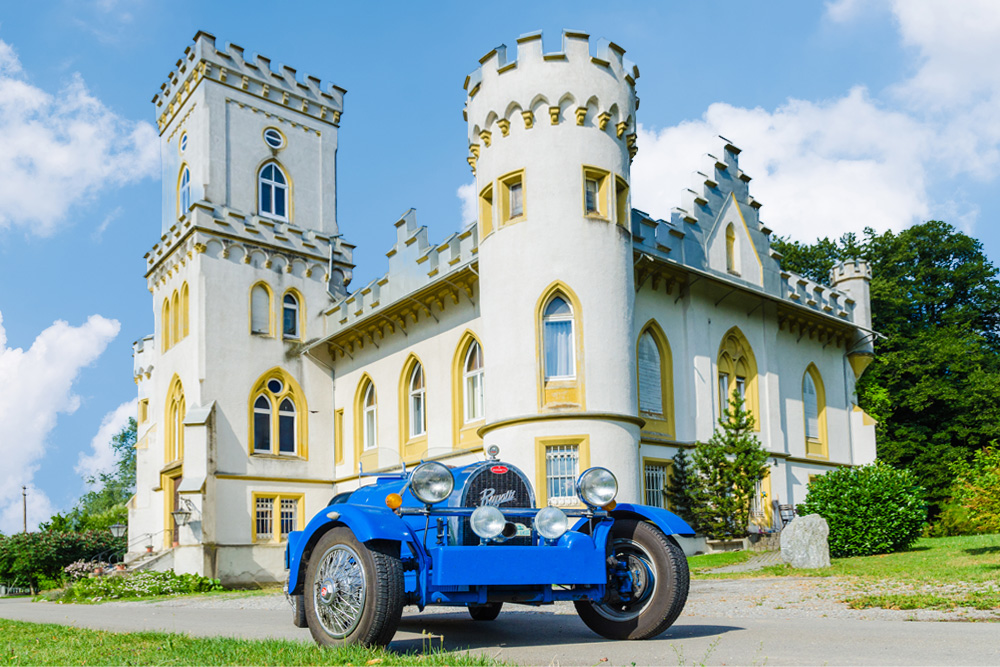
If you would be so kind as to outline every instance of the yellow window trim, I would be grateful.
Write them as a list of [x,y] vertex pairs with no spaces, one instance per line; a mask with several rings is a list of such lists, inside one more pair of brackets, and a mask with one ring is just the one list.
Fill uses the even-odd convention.
[[181,329],[180,322],[181,316],[179,292],[175,289],[171,295],[170,308],[170,312],[171,340],[173,345],[181,340]]
[[[280,306],[281,310],[281,316],[280,320],[281,326],[281,335],[284,340],[294,340],[301,341],[305,340],[305,325],[307,320],[306,313],[305,299],[301,292],[295,287],[290,287],[283,292]],[[288,336],[284,335],[284,297],[290,293],[297,300],[297,320],[297,336]]]
[[[536,503],[539,508],[548,506],[546,464],[546,452],[550,447],[572,445],[578,446],[578,465],[577,476],[591,466],[590,447],[590,436],[585,434],[575,435],[540,437],[535,437],[536,467]],[[583,507],[582,502],[568,506],[559,505],[561,507]]]
[[[758,519],[755,523],[761,527],[770,527],[773,523],[773,507],[771,503],[772,498],[771,491],[771,474],[769,469],[761,481],[761,489],[763,496],[761,503],[764,509],[764,516],[763,520]],[[753,516],[750,520],[753,521]]]
[[[286,493],[252,492],[250,512],[251,518],[251,541],[255,544],[267,544],[271,543],[278,544],[285,542],[282,538],[281,533],[280,505],[282,500],[295,500],[297,504],[296,519],[296,530],[302,531],[305,527],[304,514],[304,493]],[[258,540],[256,516],[257,504],[257,499],[272,499],[272,538],[268,540]]]
[[[275,337],[276,326],[274,310],[274,294],[269,284],[266,281],[260,280],[251,285],[248,294],[248,331],[251,336]],[[254,289],[258,286],[262,286],[268,294],[268,332],[254,332],[253,327],[253,295]]]
[[[645,469],[647,464],[662,465],[666,467],[666,476],[665,483],[669,489],[672,482],[674,461],[670,458],[664,458],[643,456],[641,464],[641,481],[642,485],[641,494],[641,503],[645,505],[647,491]],[[668,500],[664,497],[664,503],[667,509],[670,509]]]
[[[582,310],[579,298],[571,288],[561,281],[555,281],[545,289],[536,304],[535,316],[536,324],[536,347],[537,387],[539,406],[541,411],[573,409],[582,411],[586,410],[585,395],[585,375]],[[573,310],[575,346],[575,377],[570,379],[545,381],[544,336],[543,312],[550,300],[558,295],[566,299]]]
[[[294,185],[293,180],[289,172],[278,159],[272,157],[264,160],[258,165],[255,174],[255,183],[256,197],[254,209],[260,217],[264,219],[290,223],[294,221]],[[266,214],[260,211],[260,180],[262,170],[270,164],[275,164],[281,171],[286,180],[286,216],[282,218],[270,214]],[[285,144],[287,147],[287,138]]]
[[493,222],[494,188],[492,182],[480,191],[478,200],[479,205],[480,240],[489,235],[493,230]]
[[453,449],[463,449],[482,446],[482,438],[478,433],[479,428],[485,424],[485,417],[471,422],[465,423],[465,399],[464,370],[465,358],[473,342],[478,343],[485,359],[485,350],[479,337],[470,330],[466,330],[460,338],[452,363],[452,435]]
[[[429,423],[427,412],[429,388],[426,368],[422,362],[415,354],[411,353],[405,361],[400,375],[398,392],[399,398],[399,451],[402,458],[406,460],[420,458],[427,450]],[[424,433],[417,436],[410,437],[410,420],[409,383],[411,374],[418,364],[421,368],[424,378]]]
[[170,298],[165,296],[161,310],[161,320],[160,327],[162,352],[167,351],[171,346],[171,321]]
[[181,210],[181,184],[185,170],[187,170],[189,175],[188,187],[190,193],[191,183],[190,168],[187,162],[183,161],[178,172],[177,181],[175,189],[175,207],[177,220],[179,220],[186,216],[188,212],[187,210]]
[[138,401],[137,419],[137,423],[141,425],[147,422],[149,417],[148,407],[149,409],[149,399],[142,399]]
[[[719,397],[719,401],[726,401],[726,406],[736,387],[737,369],[742,365],[745,371],[745,408],[754,418],[754,426],[753,430],[759,432],[761,428],[758,391],[758,375],[756,361],[751,347],[739,327],[731,327],[722,338],[718,352],[716,373],[715,378],[724,373],[728,375],[728,391],[726,397]],[[717,378],[714,386],[719,387]]]
[[[175,374],[169,383],[164,413],[164,435],[164,463],[183,461],[184,455],[184,434],[183,423],[186,412],[186,402],[182,384],[179,376]],[[182,427],[177,431],[178,423]]]
[[[248,456],[260,458],[276,458],[294,460],[308,460],[308,408],[303,390],[293,377],[282,367],[274,367],[261,375],[251,388],[248,397]],[[254,447],[255,440],[254,403],[259,395],[267,395],[271,403],[271,452],[255,452]],[[296,411],[296,450],[294,454],[279,454],[279,405],[286,397],[291,399]],[[283,383],[283,391],[276,395],[267,388],[267,383],[272,379],[277,379]]]
[[[379,421],[378,398],[377,388],[369,375],[365,372],[359,381],[354,400],[354,422],[353,426],[354,438],[354,469],[357,470],[359,462],[366,471],[376,468],[378,463],[378,441],[380,434]],[[376,441],[375,446],[367,452],[363,451],[364,441],[364,396],[370,384],[375,392]]]
[[334,424],[335,452],[335,464],[342,464],[344,460],[344,410],[342,408],[335,411]]
[[[609,194],[610,172],[593,166],[582,165],[582,210],[585,217],[607,221],[609,221]],[[586,184],[587,180],[596,180],[598,185],[597,206],[597,210],[592,212],[587,210],[586,194]]]
[[[498,189],[500,197],[499,205],[500,211],[499,222],[499,226],[505,226],[522,222],[527,218],[527,208],[525,178],[525,169],[520,169],[503,175],[498,180]],[[517,216],[511,217],[510,206],[510,190],[512,186],[519,183],[521,184],[521,193],[522,213]]]
[[187,337],[189,333],[189,289],[186,280],[182,285],[180,293],[180,338],[182,339]]
[[814,363],[810,363],[805,372],[803,379],[806,374],[810,375],[814,383],[816,391],[818,414],[819,439],[814,439],[805,435],[807,426],[805,422],[804,399],[803,394],[803,431],[805,443],[805,457],[823,460],[829,460],[829,453],[827,427],[825,387],[821,375]]
[[[651,319],[642,328],[636,342],[636,404],[640,416],[647,421],[643,429],[664,435],[672,439],[675,435],[675,421],[673,387],[673,375],[672,352],[667,337],[655,319]],[[650,333],[659,351],[660,361],[662,409],[662,417],[658,418],[654,415],[642,412],[639,407],[638,354],[639,341],[646,332]]]
[[630,229],[629,184],[623,177],[615,175],[615,207],[616,217],[615,222],[626,229]]

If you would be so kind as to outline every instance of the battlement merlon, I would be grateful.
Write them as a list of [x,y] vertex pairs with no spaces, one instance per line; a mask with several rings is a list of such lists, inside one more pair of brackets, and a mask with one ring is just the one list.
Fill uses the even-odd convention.
[[871,268],[868,262],[863,259],[855,259],[853,260],[844,260],[833,266],[830,272],[830,277],[831,285],[836,285],[841,282],[853,279],[863,279],[870,282],[872,275]]
[[259,55],[248,61],[241,46],[229,43],[224,50],[216,49],[216,36],[200,30],[194,37],[193,44],[185,48],[184,54],[152,100],[156,108],[158,126],[162,133],[183,102],[205,77],[233,88],[287,107],[338,128],[343,109],[345,89],[283,65],[272,67],[270,59]]
[[548,53],[543,52],[541,31],[521,35],[517,41],[517,59],[508,61],[506,45],[498,46],[480,59],[480,66],[466,78],[464,87],[467,92],[466,117],[470,125],[470,143],[479,143],[474,131],[488,130],[494,116],[510,122],[515,110],[520,111],[514,120],[521,121],[520,114],[533,112],[530,122],[549,124],[549,108],[571,105],[570,110],[562,109],[562,115],[572,119],[578,110],[596,104],[596,115],[609,114],[602,124],[610,122],[613,129],[624,121],[627,132],[635,132],[635,111],[639,104],[635,92],[635,81],[639,75],[639,69],[624,56],[625,50],[609,40],[598,40],[592,55],[589,34],[573,30],[564,30],[562,34],[562,51]]

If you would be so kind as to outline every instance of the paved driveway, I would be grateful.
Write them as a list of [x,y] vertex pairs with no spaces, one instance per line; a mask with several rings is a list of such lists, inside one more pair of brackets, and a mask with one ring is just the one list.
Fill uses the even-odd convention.
[[[495,622],[471,622],[465,610],[441,609],[420,613],[408,609],[391,648],[417,651],[431,641],[446,648],[482,651],[515,663],[534,665],[602,665],[765,664],[894,665],[927,664],[1000,665],[1000,623],[983,622],[913,621],[910,612],[860,612],[846,609],[830,591],[831,582],[783,580],[695,581],[687,610],[673,627],[656,640],[640,642],[614,642],[597,637],[578,620],[571,605],[558,605],[538,611],[505,610]],[[205,636],[275,637],[310,641],[308,631],[293,627],[290,621],[290,609],[281,596],[187,598],[155,603],[115,603],[93,606],[30,603],[22,599],[0,599],[0,617],[113,630],[161,630]]]

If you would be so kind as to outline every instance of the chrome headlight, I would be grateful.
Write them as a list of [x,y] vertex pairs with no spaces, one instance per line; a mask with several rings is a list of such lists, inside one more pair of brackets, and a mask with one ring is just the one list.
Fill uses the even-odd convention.
[[538,533],[544,538],[550,540],[558,540],[569,528],[569,523],[567,515],[560,509],[556,507],[549,506],[540,510],[536,516],[534,522],[534,526]]
[[410,479],[409,487],[413,495],[420,501],[428,505],[435,504],[444,500],[451,494],[454,488],[454,478],[449,468],[441,463],[432,461],[423,463],[414,469]]
[[617,479],[607,468],[597,467],[592,467],[583,472],[578,479],[576,488],[578,495],[585,504],[592,507],[603,507],[614,500],[618,491]]
[[470,520],[470,526],[476,535],[485,540],[493,539],[501,535],[507,523],[505,517],[497,507],[489,505],[483,505],[475,509],[472,514]]

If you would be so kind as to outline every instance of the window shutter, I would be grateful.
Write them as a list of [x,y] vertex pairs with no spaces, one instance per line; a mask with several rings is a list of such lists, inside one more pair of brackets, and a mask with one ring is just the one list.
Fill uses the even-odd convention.
[[662,418],[663,408],[661,363],[659,350],[651,335],[647,330],[640,338],[638,349],[638,376],[640,412]]
[[258,285],[253,288],[252,294],[251,305],[252,314],[251,317],[251,329],[253,333],[257,333],[270,334],[270,299],[267,291],[262,285]]

